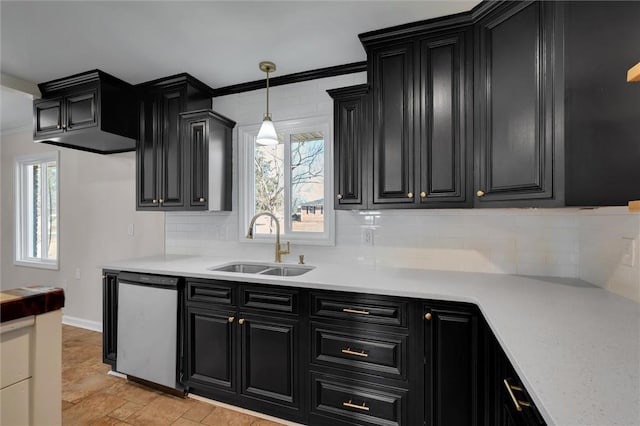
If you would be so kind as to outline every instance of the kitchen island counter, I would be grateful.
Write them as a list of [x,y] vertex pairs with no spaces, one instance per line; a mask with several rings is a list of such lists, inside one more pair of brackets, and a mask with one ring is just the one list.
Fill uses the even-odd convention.
[[[168,255],[109,263],[103,268],[112,270],[292,286],[304,288],[353,292],[473,303],[477,305],[548,424],[563,425],[640,425],[640,304],[578,279],[445,271],[335,264],[309,264],[315,269],[296,277],[282,277],[215,271],[209,269],[240,260],[235,258]],[[243,262],[264,262],[256,259],[242,259]]]

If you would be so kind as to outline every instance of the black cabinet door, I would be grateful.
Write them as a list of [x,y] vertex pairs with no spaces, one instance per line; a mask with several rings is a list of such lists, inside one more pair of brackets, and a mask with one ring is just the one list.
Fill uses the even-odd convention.
[[97,96],[97,89],[88,91],[65,97],[66,125],[66,130],[73,130],[96,126],[98,125]]
[[183,166],[183,151],[180,136],[180,125],[179,114],[185,109],[186,87],[180,87],[161,92],[159,99],[159,126],[162,130],[158,139],[161,143],[160,190],[160,196],[159,203],[164,207],[184,207]]
[[421,205],[434,207],[449,206],[463,207],[471,201],[466,178],[471,175],[467,162],[470,158],[466,124],[471,96],[468,95],[470,70],[466,60],[472,56],[468,49],[467,34],[462,32],[421,40],[419,47],[419,110],[420,130],[416,148],[416,168],[419,172],[416,198]]
[[208,121],[207,119],[187,121],[183,130],[187,132],[185,140],[189,167],[188,188],[186,196],[189,208],[194,209],[203,209],[207,206],[206,200],[208,184],[208,146],[207,141],[209,136]]
[[372,112],[373,116],[373,153],[372,185],[373,195],[371,208],[396,207],[414,203],[414,96],[413,43],[403,43],[377,48],[369,52],[373,86]]
[[103,363],[110,364],[114,369],[116,364],[117,344],[117,323],[118,301],[118,274],[104,271],[103,276],[103,331],[102,335],[103,339]]
[[140,99],[139,106],[140,124],[136,150],[137,164],[136,170],[137,176],[137,209],[158,208],[159,190],[158,185],[160,160],[161,152],[156,141],[157,133],[157,104],[154,96],[145,96]]
[[63,98],[55,98],[53,99],[47,99],[39,100],[34,102],[34,137],[38,137],[52,135],[63,132]]
[[531,200],[550,200],[553,196],[554,135],[553,76],[554,57],[553,32],[554,4],[547,2],[508,2],[475,26],[476,47],[476,70],[475,77],[476,101],[475,105],[476,119],[475,137],[477,149],[476,153],[475,206],[498,206],[501,201],[509,201],[511,206],[517,206],[517,200],[527,200],[526,206],[539,205]]
[[236,393],[236,344],[235,331],[236,321],[234,311],[229,311],[205,309],[187,305],[186,310],[186,341],[185,382],[188,386],[203,388],[209,390],[226,391],[232,394]]
[[296,408],[300,406],[298,375],[299,362],[298,353],[298,321],[274,317],[261,316],[241,313],[239,323],[241,339],[241,386],[240,393],[245,397],[274,403],[287,407]]
[[425,348],[425,418],[426,424],[437,426],[470,426],[479,424],[478,405],[478,392],[477,317],[473,313],[451,309],[425,306],[425,334],[424,338]]
[[335,201],[334,208],[339,209],[349,209],[366,207],[367,201],[364,197],[366,192],[365,186],[366,178],[369,169],[366,165],[368,151],[365,145],[368,133],[367,100],[368,84],[328,91],[334,100],[334,157]]

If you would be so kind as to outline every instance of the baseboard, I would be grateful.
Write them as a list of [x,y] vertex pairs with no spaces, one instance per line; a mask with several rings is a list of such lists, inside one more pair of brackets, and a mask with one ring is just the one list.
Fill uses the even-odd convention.
[[66,315],[63,315],[62,320],[63,324],[72,326],[86,329],[99,332],[102,332],[102,322],[91,321],[80,318],[70,316]]

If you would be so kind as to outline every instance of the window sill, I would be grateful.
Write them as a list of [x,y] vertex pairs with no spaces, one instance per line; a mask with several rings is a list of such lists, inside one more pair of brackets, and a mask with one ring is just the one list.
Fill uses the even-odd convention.
[[50,262],[34,261],[18,260],[14,260],[14,265],[19,266],[36,268],[40,269],[59,270],[59,266],[57,262]]

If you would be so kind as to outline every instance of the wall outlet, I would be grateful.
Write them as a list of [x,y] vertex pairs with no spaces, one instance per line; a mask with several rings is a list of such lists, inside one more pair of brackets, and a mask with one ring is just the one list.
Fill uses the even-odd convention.
[[622,239],[624,244],[623,249],[622,264],[629,267],[635,267],[636,260],[637,240],[636,238],[628,237],[623,237]]
[[76,268],[75,273],[75,279],[77,280],[81,279],[81,272],[80,268]]
[[134,236],[134,224],[128,224],[127,229],[127,235],[130,236]]
[[368,228],[364,228],[362,231],[362,236],[361,241],[362,245],[369,246],[374,246],[374,229]]

